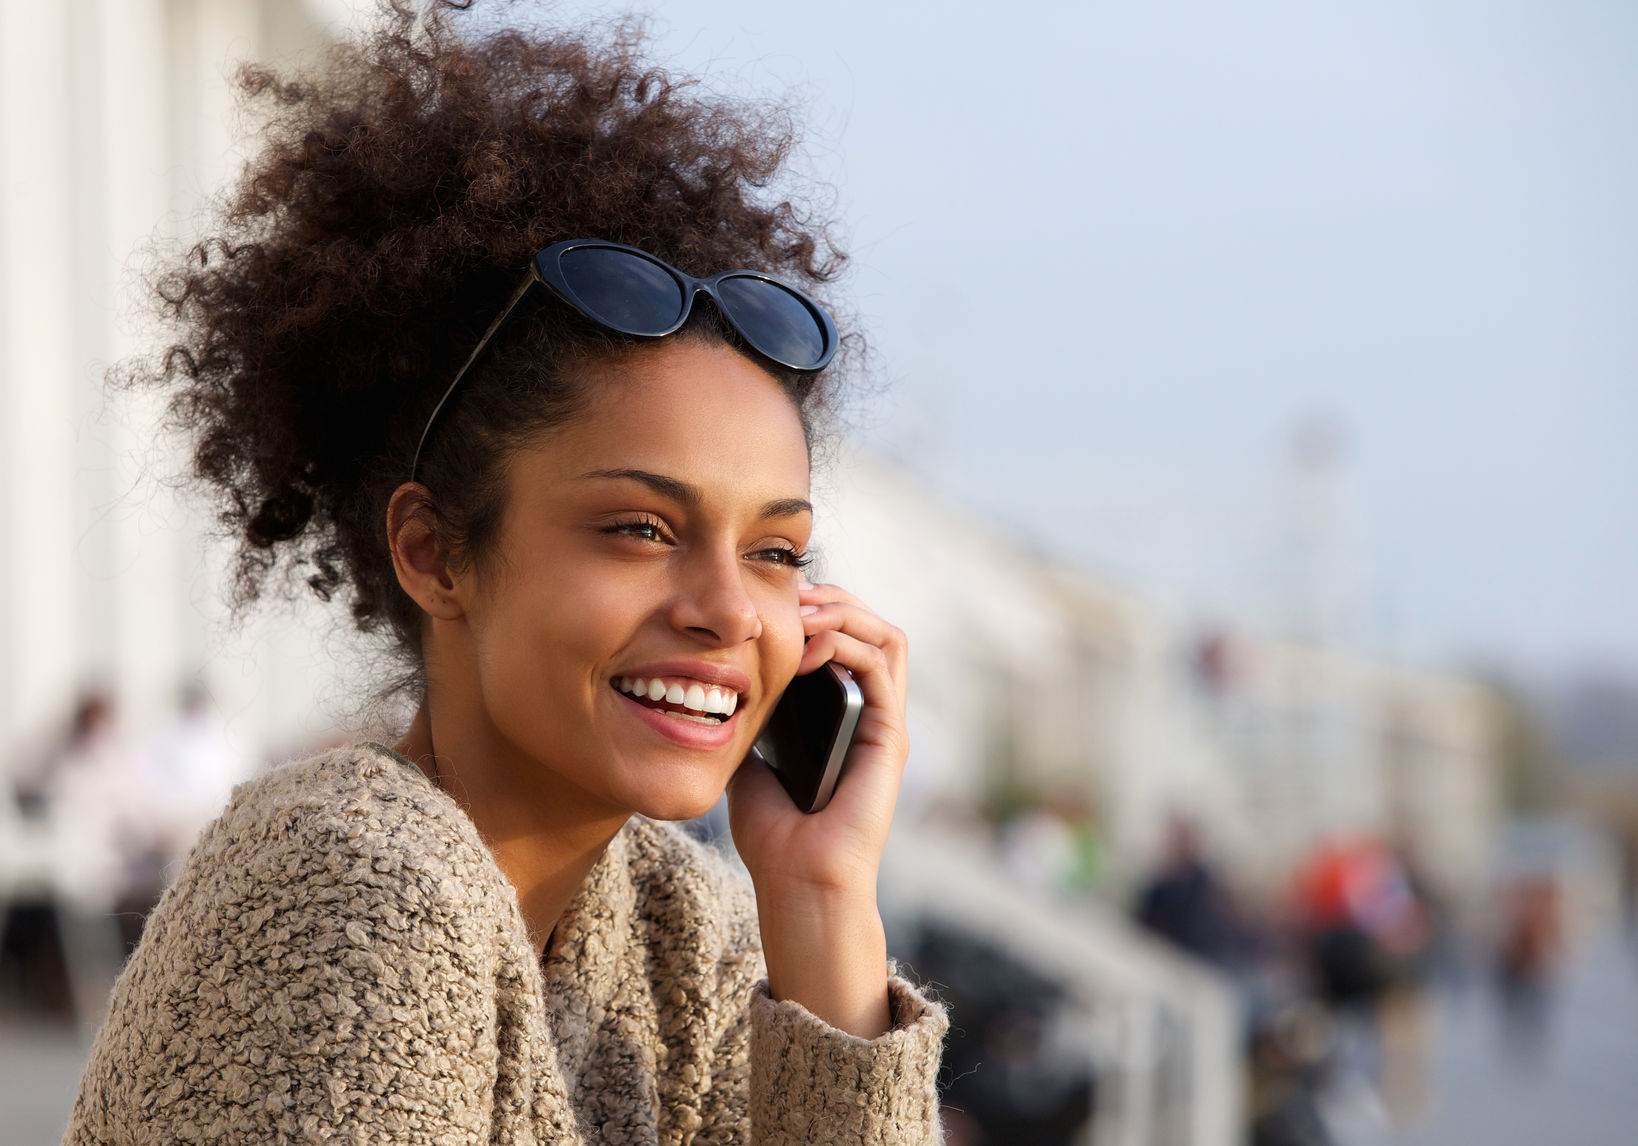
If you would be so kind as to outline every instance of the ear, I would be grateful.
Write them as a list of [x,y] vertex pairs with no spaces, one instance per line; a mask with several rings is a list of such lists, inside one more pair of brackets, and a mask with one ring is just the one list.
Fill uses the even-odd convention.
[[426,487],[418,483],[405,482],[394,491],[387,510],[387,538],[399,584],[431,617],[442,619],[456,619],[464,612],[455,583],[449,572],[447,551],[437,527],[437,515]]

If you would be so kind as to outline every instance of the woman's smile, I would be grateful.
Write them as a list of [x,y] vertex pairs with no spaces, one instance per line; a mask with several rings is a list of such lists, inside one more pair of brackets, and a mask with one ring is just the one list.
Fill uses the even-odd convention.
[[632,670],[615,674],[608,682],[619,698],[620,709],[684,746],[711,749],[727,744],[737,735],[741,721],[738,714],[751,685],[751,677],[739,669],[698,659],[676,659],[648,662]]
[[[616,697],[616,703],[628,715],[676,744],[699,749],[715,749],[730,743],[738,735],[740,719],[737,706],[726,713],[693,712],[688,708],[663,696],[658,700],[652,700],[646,688],[641,699],[621,687],[621,677],[610,682]],[[674,682],[667,694],[673,695],[677,686]],[[729,696],[738,696],[730,691]]]

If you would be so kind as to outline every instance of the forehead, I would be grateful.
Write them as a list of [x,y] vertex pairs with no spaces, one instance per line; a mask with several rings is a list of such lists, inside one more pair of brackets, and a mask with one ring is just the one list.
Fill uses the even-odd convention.
[[512,467],[520,496],[532,497],[574,492],[593,484],[573,480],[592,469],[636,468],[676,478],[701,488],[708,505],[760,504],[773,498],[808,496],[809,457],[796,404],[773,377],[745,355],[719,342],[681,338],[663,340],[621,356],[592,362],[581,368],[588,396],[583,412],[520,453]]

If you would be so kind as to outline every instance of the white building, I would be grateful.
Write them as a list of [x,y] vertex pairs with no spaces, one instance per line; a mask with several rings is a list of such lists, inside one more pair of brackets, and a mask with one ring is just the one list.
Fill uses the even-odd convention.
[[256,0],[109,0],[45,4],[0,0],[0,543],[0,591],[9,606],[0,613],[0,734],[13,749],[2,769],[58,728],[79,688],[97,682],[115,694],[127,727],[151,728],[174,709],[179,682],[202,670],[221,709],[248,745],[305,739],[325,733],[322,699],[335,695],[346,672],[310,634],[334,622],[305,606],[296,617],[263,616],[238,634],[223,630],[224,548],[205,544],[209,513],[179,502],[163,482],[185,471],[174,441],[155,434],[160,410],[151,394],[107,403],[102,374],[155,337],[140,287],[150,239],[173,249],[196,234],[201,206],[237,169],[239,121],[229,80],[236,62],[312,51],[338,12],[330,4]]
[[1173,810],[1196,817],[1213,847],[1256,891],[1277,892],[1309,848],[1327,836],[1358,831],[1411,842],[1436,879],[1458,894],[1476,891],[1493,846],[1500,795],[1494,719],[1488,693],[1460,677],[1370,658],[1354,650],[1278,640],[1192,615],[1179,602],[1096,579],[1033,549],[1026,540],[942,497],[913,471],[883,459],[851,454],[816,482],[822,574],[845,584],[911,635],[912,751],[905,787],[915,802],[931,791],[975,803],[1004,775],[1044,793],[1064,793],[1091,805],[1108,844],[1113,891],[1121,889],[1154,861]]

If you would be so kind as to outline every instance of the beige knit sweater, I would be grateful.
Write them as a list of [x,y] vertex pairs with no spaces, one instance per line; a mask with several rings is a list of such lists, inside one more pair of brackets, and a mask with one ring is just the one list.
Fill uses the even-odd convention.
[[142,940],[120,975],[79,1087],[64,1143],[833,1143],[938,1143],[936,1082],[947,1012],[888,964],[895,1028],[870,1041],[831,1026],[794,1001],[770,997],[750,881],[723,857],[672,825],[634,815],[615,837],[558,923],[558,938],[545,961],[531,946],[517,896],[465,811],[401,754],[369,741],[288,763],[234,788],[226,809],[206,828],[148,919]]

